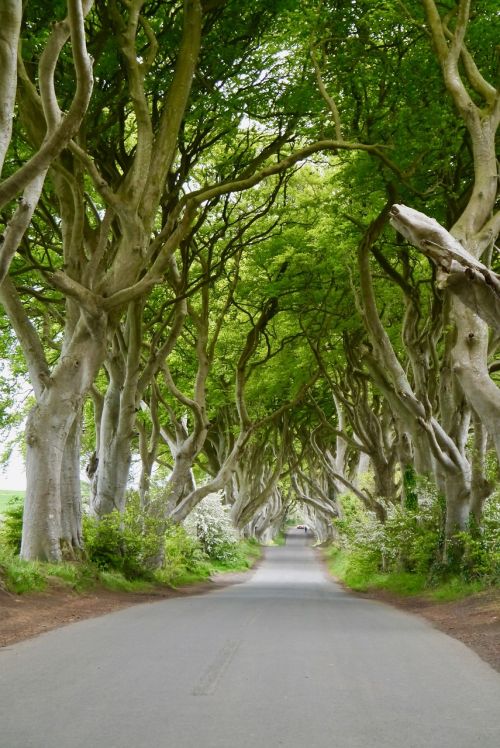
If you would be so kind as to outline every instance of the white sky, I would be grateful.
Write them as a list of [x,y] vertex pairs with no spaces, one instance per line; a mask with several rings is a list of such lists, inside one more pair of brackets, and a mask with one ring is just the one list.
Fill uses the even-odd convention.
[[0,489],[23,490],[26,488],[26,478],[24,461],[22,456],[18,449],[15,449],[7,466],[3,468],[0,465]]

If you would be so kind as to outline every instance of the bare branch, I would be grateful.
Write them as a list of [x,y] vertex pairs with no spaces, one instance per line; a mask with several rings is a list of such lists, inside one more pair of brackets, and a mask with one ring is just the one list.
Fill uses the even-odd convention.
[[83,286],[75,280],[62,271],[57,271],[52,274],[47,274],[47,278],[51,284],[69,296],[78,300],[82,307],[93,317],[100,317],[103,312],[103,298],[99,296]]
[[[13,174],[0,184],[0,207],[2,207],[20,192],[30,182],[45,171],[77,132],[87,108],[90,98],[93,84],[92,67],[90,59],[86,49],[84,26],[84,16],[81,0],[68,0],[68,19],[71,33],[72,51],[76,77],[76,93],[68,112],[59,124],[46,138],[39,150],[22,166]],[[93,3],[89,2],[86,7],[87,13]]]
[[43,348],[36,330],[28,316],[10,279],[8,276],[0,286],[0,300],[4,307],[24,353],[26,360],[31,381],[37,398],[39,397],[49,381],[50,373]]
[[16,93],[17,71],[17,53],[22,15],[22,0],[4,0],[0,5],[0,174],[1,174],[6,153],[9,146],[12,134],[12,126]]
[[24,193],[14,214],[8,223],[3,240],[0,244],[0,284],[2,283],[9,271],[10,264],[30,223],[32,217],[39,200],[46,174],[46,170],[32,180],[26,187]]
[[329,94],[324,83],[321,72],[314,50],[310,52],[314,67],[319,90],[331,113],[334,121],[335,127],[336,139],[341,142],[344,140],[342,135],[340,115],[336,104],[333,98]]

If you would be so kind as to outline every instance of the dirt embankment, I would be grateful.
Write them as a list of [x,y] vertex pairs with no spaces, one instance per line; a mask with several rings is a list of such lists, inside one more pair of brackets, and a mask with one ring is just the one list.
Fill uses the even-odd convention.
[[59,586],[56,582],[51,589],[44,592],[24,595],[13,595],[0,589],[0,648],[61,626],[81,620],[106,614],[136,604],[183,596],[205,593],[243,580],[244,574],[231,574],[218,575],[213,579],[177,589],[162,588],[148,593],[113,592],[102,588],[93,589],[86,593],[77,594]]

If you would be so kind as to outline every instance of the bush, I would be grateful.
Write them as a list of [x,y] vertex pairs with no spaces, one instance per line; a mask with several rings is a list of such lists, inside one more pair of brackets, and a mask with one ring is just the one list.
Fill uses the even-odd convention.
[[[14,500],[6,515],[6,520],[0,528],[0,585],[16,593],[28,592],[43,589],[55,578],[77,590],[85,589],[99,581],[109,588],[131,591],[145,588],[144,581],[155,582],[176,586],[207,578],[215,570],[248,568],[250,556],[260,556],[260,546],[249,541],[241,542],[237,541],[226,509],[220,503],[219,497],[211,497],[200,506],[186,524],[191,526],[191,531],[145,512],[141,507],[137,494],[131,494],[123,516],[116,511],[99,519],[84,514],[83,521],[84,547],[88,563],[66,563],[60,564],[30,563],[15,557],[20,548],[22,521],[22,500]],[[151,560],[159,558],[163,561],[161,569],[152,570]]]
[[6,509],[3,514],[3,518],[0,524],[0,543],[4,544],[11,551],[16,554],[20,553],[21,546],[24,503],[23,497],[12,497],[9,502]]
[[457,534],[457,539],[463,550],[461,561],[461,574],[466,581],[471,582],[480,579],[486,580],[491,584],[500,583],[500,493],[496,491],[485,505],[481,526],[479,527],[472,522],[469,531]]
[[22,560],[7,550],[0,550],[0,579],[6,589],[17,594],[21,594],[25,592],[40,591],[46,588],[46,580],[39,563],[35,562],[29,562]]
[[131,579],[148,576],[148,561],[158,555],[161,549],[162,537],[159,520],[143,511],[139,505],[138,496],[132,495],[122,516],[117,510],[99,519],[84,514],[83,523],[84,543],[88,559],[100,569],[119,571],[126,579]]
[[206,556],[198,540],[190,536],[182,526],[171,524],[167,529],[165,537],[165,554],[163,568],[163,575],[161,578],[170,583],[179,583],[178,580],[183,578],[186,573],[191,574],[199,574],[202,576],[209,576],[210,570]]
[[184,525],[189,535],[199,541],[203,550],[209,559],[228,564],[236,564],[240,561],[241,555],[236,532],[231,522],[228,507],[223,505],[220,494],[210,494],[202,500],[185,521]]
[[458,548],[458,553],[449,552],[447,562],[443,563],[445,506],[444,501],[433,484],[427,479],[416,476],[412,483],[413,499],[404,506],[388,505],[386,522],[382,525],[372,513],[368,512],[357,498],[347,494],[342,497],[343,517],[335,522],[340,538],[340,545],[348,557],[347,567],[343,576],[350,585],[349,576],[355,585],[362,584],[368,577],[380,574],[400,575],[404,585],[408,584],[405,575],[413,574],[431,584],[456,575],[467,583],[479,579],[488,584],[500,580],[500,491],[492,495],[485,505],[483,519],[480,529],[471,525],[467,532],[458,533],[448,546]]

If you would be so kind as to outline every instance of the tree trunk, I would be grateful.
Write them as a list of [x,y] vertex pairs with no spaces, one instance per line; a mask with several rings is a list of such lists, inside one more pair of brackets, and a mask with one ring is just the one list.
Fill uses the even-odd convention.
[[479,318],[476,314],[462,304],[460,300],[454,298],[453,302],[454,318],[457,330],[456,341],[452,351],[454,372],[471,406],[483,422],[495,445],[498,458],[500,459],[500,390],[490,377],[487,364],[488,344],[488,329],[486,323]]
[[471,485],[471,494],[470,513],[476,526],[479,527],[481,521],[484,503],[491,493],[493,489],[493,485],[487,480],[485,472],[486,468],[485,462],[486,456],[488,438],[488,434],[480,418],[473,412],[474,438],[473,451],[471,461],[472,472]]
[[[74,526],[78,511],[74,506],[69,510],[74,501],[76,433],[72,430],[80,412],[84,398],[90,387],[104,358],[105,350],[105,322],[103,318],[88,318],[83,314],[68,344],[63,347],[62,354],[52,376],[37,398],[37,402],[29,415],[26,430],[26,453],[27,486],[21,555],[24,559],[58,562],[62,558],[61,543],[69,543],[68,524]],[[63,485],[71,489],[71,496],[67,497],[62,494]],[[71,530],[72,545],[79,535]],[[63,461],[66,457],[68,461],[63,470]]]
[[62,462],[60,491],[61,497],[61,535],[64,545],[70,556],[74,556],[76,550],[80,550],[83,546],[82,529],[82,511],[80,469],[80,444],[81,422],[81,411],[75,417],[66,441]]
[[[96,517],[101,517],[115,510],[123,512],[125,508],[126,490],[131,460],[131,447],[132,427],[126,413],[122,413],[122,388],[119,381],[112,377],[109,383],[105,398],[101,421],[97,469],[92,482],[91,511]],[[132,422],[135,416],[135,412],[132,416]]]
[[470,479],[468,482],[464,481],[464,476],[460,473],[448,473],[445,480],[446,492],[446,518],[445,533],[447,539],[451,539],[456,532],[466,531],[469,522],[470,504],[471,494]]
[[71,429],[75,418],[75,409],[67,407],[51,389],[43,403],[35,405],[28,417],[26,432],[27,453],[26,458],[27,491],[25,503],[21,552],[21,557],[28,560],[42,560],[56,562],[61,560],[61,542],[63,538],[61,511],[61,479],[62,463],[66,440]]

